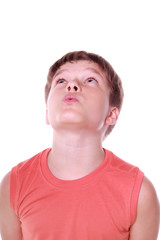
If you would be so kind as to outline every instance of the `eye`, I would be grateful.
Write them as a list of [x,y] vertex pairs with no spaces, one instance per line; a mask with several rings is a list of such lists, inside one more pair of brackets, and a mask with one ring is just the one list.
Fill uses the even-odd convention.
[[86,82],[91,83],[98,83],[96,79],[92,77],[89,77],[86,81]]
[[56,84],[61,84],[66,83],[66,80],[64,79],[58,79],[56,82]]

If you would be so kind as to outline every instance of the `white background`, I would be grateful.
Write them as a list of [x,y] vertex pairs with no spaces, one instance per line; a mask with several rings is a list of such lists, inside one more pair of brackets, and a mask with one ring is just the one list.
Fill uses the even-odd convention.
[[105,1],[83,0],[79,1],[73,0],[36,0],[28,1],[6,0],[0,2],[0,147],[0,179],[16,164],[51,146],[52,140],[52,129],[45,124],[44,88],[49,67],[55,61],[67,52],[77,50],[84,50],[100,54],[109,61],[121,78],[123,83],[125,94],[124,104],[117,125],[111,134],[104,142],[104,146],[125,160],[140,167],[153,183],[160,198],[160,172],[160,150],[159,146],[160,130],[160,83],[160,12],[159,1],[143,1],[115,0]]

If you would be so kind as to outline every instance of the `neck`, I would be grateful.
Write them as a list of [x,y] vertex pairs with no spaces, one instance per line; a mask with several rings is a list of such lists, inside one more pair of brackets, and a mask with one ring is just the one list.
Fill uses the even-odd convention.
[[77,179],[82,177],[88,174],[97,168],[102,162],[104,158],[104,151],[103,151],[101,138],[96,135],[90,135],[82,133],[78,134],[71,133],[58,133],[54,132],[53,142],[53,146],[51,151],[48,157],[48,164],[51,171],[55,177],[62,179],[68,180]]

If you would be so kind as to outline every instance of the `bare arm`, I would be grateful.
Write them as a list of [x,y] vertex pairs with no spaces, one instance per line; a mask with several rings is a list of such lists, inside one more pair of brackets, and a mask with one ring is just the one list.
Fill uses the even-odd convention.
[[18,218],[14,212],[10,204],[10,173],[8,173],[4,178],[1,183],[0,188],[0,229],[2,240],[22,240],[22,236],[20,222]]
[[159,203],[155,190],[151,182],[145,177],[144,177],[139,197],[137,213],[137,217],[135,222],[132,227],[130,233],[130,240],[157,240],[158,234],[160,216]]

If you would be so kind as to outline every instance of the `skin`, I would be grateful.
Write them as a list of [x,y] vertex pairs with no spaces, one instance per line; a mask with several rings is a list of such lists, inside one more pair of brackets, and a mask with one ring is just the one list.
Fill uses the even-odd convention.
[[[104,160],[104,153],[102,149],[102,142],[103,136],[109,124],[115,124],[118,117],[118,110],[114,107],[109,106],[109,90],[105,75],[101,70],[97,64],[86,61],[80,61],[76,63],[67,63],[61,67],[53,79],[52,87],[47,102],[47,121],[53,128],[53,148],[49,155],[49,165],[50,169],[55,176],[61,179],[74,179],[79,178],[87,174],[96,168]],[[64,97],[69,94],[74,94],[79,101],[70,104],[63,101]],[[76,91],[74,88],[76,85]]]
[[[48,165],[52,173],[59,179],[71,180],[81,178],[94,170],[101,164],[104,158],[104,153],[102,147],[103,136],[109,125],[115,124],[118,118],[119,113],[117,108],[109,105],[109,88],[104,73],[96,63],[85,61],[80,61],[72,63],[67,63],[60,67],[53,78],[53,82],[47,103],[46,117],[46,121],[53,129],[53,146],[48,158]],[[159,204],[154,187],[148,179],[144,177],[139,197],[136,220],[130,230],[130,240],[157,240],[159,221]],[[4,177],[1,184],[0,193],[0,223],[2,235],[2,240],[18,240],[22,239],[20,224],[19,220],[10,206],[9,195],[10,173]],[[69,99],[72,94],[73,100]]]

